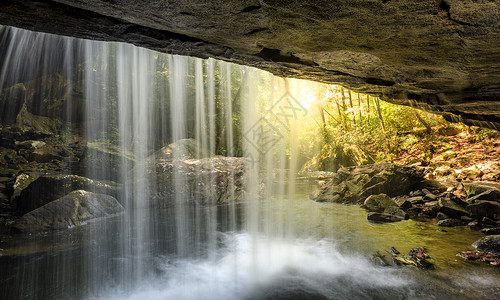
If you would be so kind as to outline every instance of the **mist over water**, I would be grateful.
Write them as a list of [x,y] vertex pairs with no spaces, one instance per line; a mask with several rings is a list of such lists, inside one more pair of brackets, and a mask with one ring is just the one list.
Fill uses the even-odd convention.
[[[6,299],[377,299],[424,299],[454,296],[455,277],[443,288],[440,280],[414,270],[377,267],[370,262],[369,255],[382,247],[386,249],[406,237],[435,236],[432,228],[420,228],[411,222],[373,226],[359,208],[315,203],[306,198],[312,187],[296,184],[299,120],[308,116],[307,99],[303,99],[305,83],[279,78],[262,71],[219,61],[169,55],[119,43],[108,43],[60,37],[1,26],[1,68],[0,85],[4,99],[16,98],[16,89],[7,89],[16,83],[33,86],[41,95],[30,103],[1,103],[3,126],[12,126],[21,110],[59,120],[58,134],[81,139],[92,158],[76,164],[69,164],[59,173],[74,173],[94,179],[120,183],[123,187],[117,197],[126,210],[124,215],[64,231],[17,237],[1,245],[4,249],[12,249],[11,255],[2,257],[1,294]],[[245,179],[240,191],[240,171],[234,163],[223,169],[219,155],[245,158]],[[195,139],[195,147],[179,147],[165,151],[167,145],[186,139]],[[228,201],[223,203],[212,195],[219,189],[222,176],[229,178],[222,188]],[[171,172],[169,192],[164,190],[166,183],[155,175],[159,169]],[[207,174],[185,192],[193,174]],[[63,99],[62,109],[56,111],[50,103]],[[491,283],[490,272],[474,281]],[[453,266],[453,275],[463,266]],[[402,233],[388,234],[383,230]]]

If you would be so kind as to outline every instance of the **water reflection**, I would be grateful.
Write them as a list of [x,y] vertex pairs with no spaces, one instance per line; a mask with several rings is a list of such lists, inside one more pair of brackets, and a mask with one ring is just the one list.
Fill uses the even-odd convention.
[[[259,209],[267,212],[268,221],[259,234],[250,234],[244,230],[246,204],[236,206],[238,225],[235,232],[231,227],[229,206],[217,207],[217,249],[210,249],[207,228],[191,226],[192,231],[186,238],[197,236],[189,244],[187,257],[178,257],[174,212],[168,209],[156,211],[147,222],[152,230],[149,245],[129,244],[138,245],[128,255],[122,255],[120,243],[134,236],[124,237],[122,227],[125,221],[137,226],[130,215],[106,221],[106,231],[99,235],[93,233],[102,232],[102,224],[97,223],[52,234],[20,236],[2,241],[1,272],[2,299],[38,298],[42,299],[69,298],[128,299],[315,299],[382,299],[407,298],[422,299],[455,297],[482,298],[500,291],[499,270],[486,265],[467,262],[455,256],[457,251],[470,248],[470,244],[481,235],[463,228],[451,228],[446,232],[438,232],[434,224],[410,220],[396,223],[374,224],[366,221],[366,213],[358,207],[338,204],[317,203],[306,199],[310,186],[301,186],[295,201],[275,199],[260,202]],[[437,269],[433,271],[421,271],[409,268],[386,268],[374,266],[369,259],[374,252],[388,250],[392,245],[406,253],[411,247],[426,246]],[[187,208],[189,222],[203,221],[205,207]],[[143,280],[137,281],[125,271],[134,269],[134,263],[139,263],[146,272]],[[282,219],[293,224],[294,237],[282,235],[280,228]],[[83,258],[90,253],[95,258],[89,262]],[[91,269],[99,269],[97,278]]]

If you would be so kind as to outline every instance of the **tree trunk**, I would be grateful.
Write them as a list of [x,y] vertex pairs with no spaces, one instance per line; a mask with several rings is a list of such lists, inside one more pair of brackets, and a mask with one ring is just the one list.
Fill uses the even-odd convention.
[[353,118],[353,124],[356,125],[356,117],[353,109],[352,94],[350,90],[348,90],[349,101],[352,112]]
[[379,117],[380,124],[382,128],[382,129],[385,133],[385,127],[383,119],[381,113],[379,99],[377,98],[373,98],[374,105],[377,113],[378,119]]
[[415,115],[417,118],[423,125],[426,129],[427,134],[428,133],[431,133],[432,129],[430,125],[421,117],[417,110],[417,109],[414,108],[414,111]]

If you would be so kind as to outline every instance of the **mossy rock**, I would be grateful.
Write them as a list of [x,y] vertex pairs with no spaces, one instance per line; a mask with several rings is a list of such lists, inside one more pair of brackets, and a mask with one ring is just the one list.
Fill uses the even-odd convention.
[[215,155],[207,149],[203,148],[195,139],[181,139],[167,146],[162,148],[153,154],[149,159],[152,160],[156,160],[158,159],[170,161],[177,160],[184,160],[202,158],[212,157]]
[[18,232],[35,232],[65,229],[83,225],[89,222],[123,213],[124,209],[116,199],[109,195],[102,194],[81,190],[76,190],[60,198],[50,202],[24,215],[14,223],[13,229]]
[[31,133],[37,136],[49,136],[54,134],[59,124],[56,120],[50,118],[32,114],[27,110],[26,105],[23,105],[18,115],[17,115],[15,124],[11,126],[14,127],[24,134]]
[[0,124],[4,126],[14,124],[19,113],[22,108],[25,101],[25,97],[26,89],[22,82],[11,87],[4,89],[0,92],[0,111],[3,113],[0,113]]
[[75,190],[85,190],[103,194],[107,194],[119,199],[121,185],[106,183],[75,175],[46,175],[40,177],[32,182],[20,193],[19,197],[14,200],[20,214],[25,214],[65,195]]
[[[216,205],[241,202],[251,195],[246,195],[245,186],[249,179],[246,172],[249,161],[245,158],[216,156],[210,158],[179,160],[172,161],[167,159],[148,160],[145,164],[137,165],[133,173],[141,174],[140,178],[131,178],[126,187],[133,188],[141,187],[150,196],[145,203],[136,203],[132,205],[144,205],[156,207],[167,207],[180,204],[185,205]],[[259,195],[252,195],[258,199],[263,193],[263,186],[258,183]]]
[[364,201],[363,206],[366,209],[370,211],[376,212],[380,212],[384,211],[384,209],[391,207],[398,207],[398,204],[388,196],[385,194],[379,194],[375,195],[371,195]]
[[128,155],[121,151],[106,144],[94,143],[88,143],[84,150],[78,166],[78,174],[92,179],[101,180],[107,180],[115,182],[124,182],[123,174],[125,174],[135,165],[135,160],[132,155]]

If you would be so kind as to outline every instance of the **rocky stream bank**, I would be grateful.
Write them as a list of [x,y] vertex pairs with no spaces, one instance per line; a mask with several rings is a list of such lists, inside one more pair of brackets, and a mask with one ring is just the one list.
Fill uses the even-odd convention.
[[[331,178],[320,182],[321,186],[310,195],[311,199],[318,202],[331,202],[358,205],[367,210],[367,219],[375,223],[404,221],[410,218],[428,222],[435,222],[437,231],[446,232],[447,227],[463,226],[465,230],[479,230],[487,236],[477,241],[472,245],[482,252],[474,255],[461,254],[465,259],[482,259],[494,265],[500,265],[500,199],[500,184],[493,182],[460,180],[452,179],[444,180],[426,179],[427,169],[417,166],[408,166],[385,163],[380,164],[341,168],[338,172],[331,174]],[[461,252],[467,249],[456,249]]]

